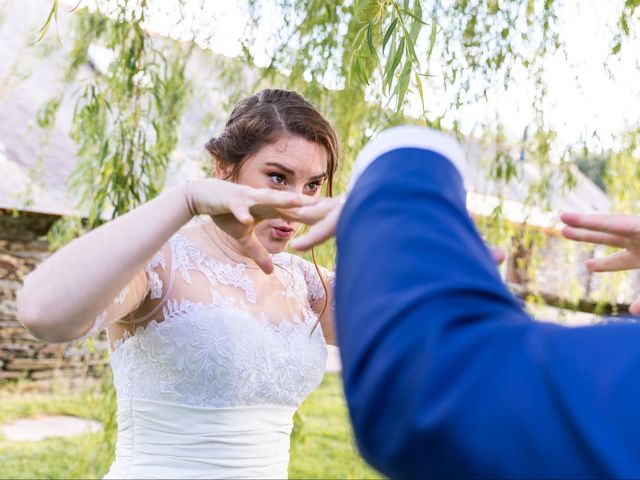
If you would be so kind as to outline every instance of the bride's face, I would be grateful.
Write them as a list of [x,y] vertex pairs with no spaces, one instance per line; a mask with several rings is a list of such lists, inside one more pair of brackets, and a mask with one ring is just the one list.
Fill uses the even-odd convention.
[[[243,163],[238,174],[235,179],[236,182],[258,188],[269,188],[312,196],[318,196],[327,177],[327,153],[321,145],[296,136],[283,136],[276,143],[265,146]],[[270,254],[277,253],[284,250],[301,226],[300,224],[277,219],[262,221],[257,225],[255,234]],[[218,177],[225,178],[229,175],[230,171],[218,163],[217,170]]]

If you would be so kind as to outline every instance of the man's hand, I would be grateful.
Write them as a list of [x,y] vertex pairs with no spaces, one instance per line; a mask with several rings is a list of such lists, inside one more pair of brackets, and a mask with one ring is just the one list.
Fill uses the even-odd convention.
[[[297,250],[307,250],[321,243],[335,235],[338,220],[347,197],[343,194],[337,197],[320,199],[317,203],[297,208],[292,208],[287,210],[287,215],[290,220],[308,224],[313,226],[307,233],[295,239],[291,243],[291,247]],[[496,247],[488,247],[496,264],[500,264],[506,259],[506,254],[504,250]]]
[[335,235],[336,227],[346,199],[345,193],[336,197],[320,199],[317,203],[297,208],[291,208],[287,210],[288,219],[314,226],[307,233],[293,240],[290,245],[294,249],[302,251],[307,250],[321,243]]
[[488,247],[493,259],[497,265],[500,265],[506,258],[506,253],[502,248],[490,246]]
[[[561,219],[567,226],[563,228],[562,235],[570,240],[605,245],[625,250],[604,257],[587,260],[586,265],[591,272],[603,272],[628,270],[640,268],[640,217],[628,215],[587,215],[568,213],[561,214]],[[640,314],[640,299],[637,299],[630,307],[630,313],[635,314]]]

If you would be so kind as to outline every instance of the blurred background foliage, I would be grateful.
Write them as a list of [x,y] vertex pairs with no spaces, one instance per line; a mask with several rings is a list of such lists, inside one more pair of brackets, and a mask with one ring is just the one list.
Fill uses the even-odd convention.
[[[460,127],[466,107],[487,99],[500,86],[507,89],[516,71],[524,69],[533,83],[530,100],[535,112],[523,138],[509,138],[504,131],[505,120],[496,115],[489,120],[479,118],[474,132],[485,148],[486,177],[505,184],[523,174],[515,150],[540,169],[540,180],[528,185],[527,204],[549,209],[550,187],[558,181],[569,190],[575,183],[570,166],[573,162],[607,192],[621,211],[635,211],[635,203],[626,199],[637,198],[637,125],[620,134],[627,140],[615,151],[600,152],[580,151],[557,144],[555,131],[548,125],[545,109],[547,86],[544,74],[547,55],[563,51],[564,40],[557,27],[560,2],[552,0],[350,0],[247,0],[249,16],[241,41],[240,62],[226,63],[219,80],[228,84],[227,112],[238,99],[268,85],[294,89],[302,93],[334,122],[342,141],[343,165],[337,180],[337,192],[345,189],[356,153],[377,131],[401,123],[417,123],[461,135]],[[71,134],[77,145],[80,160],[71,178],[71,187],[80,194],[82,210],[89,212],[87,222],[66,218],[52,229],[51,241],[56,248],[84,229],[91,228],[156,196],[163,187],[170,155],[177,143],[179,125],[193,87],[184,69],[194,48],[216,35],[182,13],[186,0],[177,0],[174,23],[192,33],[184,41],[157,42],[144,25],[155,4],[150,0],[96,0],[87,8],[81,0],[76,7],[72,24],[74,43],[68,54],[68,68],[58,92],[41,110],[37,124],[45,129],[53,124],[60,102],[70,101],[64,86],[76,78],[79,66],[88,62],[88,50],[93,44],[109,49],[112,55],[108,68],[84,82],[82,94],[74,97],[75,109]],[[621,2],[618,26],[604,42],[611,44],[611,59],[625,54],[627,43],[635,38],[638,1]],[[478,219],[479,226],[489,241],[513,248],[509,244],[514,229],[504,223],[500,204],[492,215]],[[245,65],[256,65],[256,56],[269,58],[252,85],[237,81]],[[41,38],[55,30],[60,3],[55,0],[39,34]],[[331,265],[335,252],[332,243],[319,248],[319,262]],[[259,31],[274,16],[280,20],[263,40]],[[434,101],[443,92],[447,92],[447,104]],[[626,172],[630,175],[606,175],[607,171]],[[438,72],[433,73],[434,54],[438,61]]]

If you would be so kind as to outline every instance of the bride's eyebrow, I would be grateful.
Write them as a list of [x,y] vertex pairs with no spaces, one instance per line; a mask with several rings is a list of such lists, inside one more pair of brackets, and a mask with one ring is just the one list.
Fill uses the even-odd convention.
[[325,173],[321,173],[323,174],[320,174],[310,178],[309,180],[312,181],[317,181],[324,180],[327,176],[327,174]]
[[272,166],[280,169],[286,173],[291,176],[295,176],[295,171],[279,163],[275,162],[266,162],[265,165]]
[[[265,165],[275,167],[280,169],[290,176],[295,177],[296,175],[295,171],[288,167],[287,167],[280,163],[276,162],[266,162]],[[327,173],[324,172],[320,174],[310,178],[309,181],[316,181],[321,180],[327,177]]]

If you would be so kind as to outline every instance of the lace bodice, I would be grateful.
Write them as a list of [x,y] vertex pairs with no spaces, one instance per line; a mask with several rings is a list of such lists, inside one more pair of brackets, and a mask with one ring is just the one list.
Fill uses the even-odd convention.
[[[135,322],[138,326],[133,335],[128,334],[114,345],[111,357],[115,386],[119,402],[129,399],[154,401],[196,407],[230,407],[268,405],[297,407],[318,384],[323,376],[327,353],[326,345],[320,325],[313,331],[319,304],[324,297],[324,286],[313,264],[286,252],[272,257],[277,270],[270,276],[255,267],[230,261],[200,236],[190,234],[188,228],[173,236],[145,268],[148,299],[132,318],[120,320],[122,323]],[[126,288],[114,300],[114,304],[125,302],[128,292]],[[324,271],[327,281],[331,275]]]

